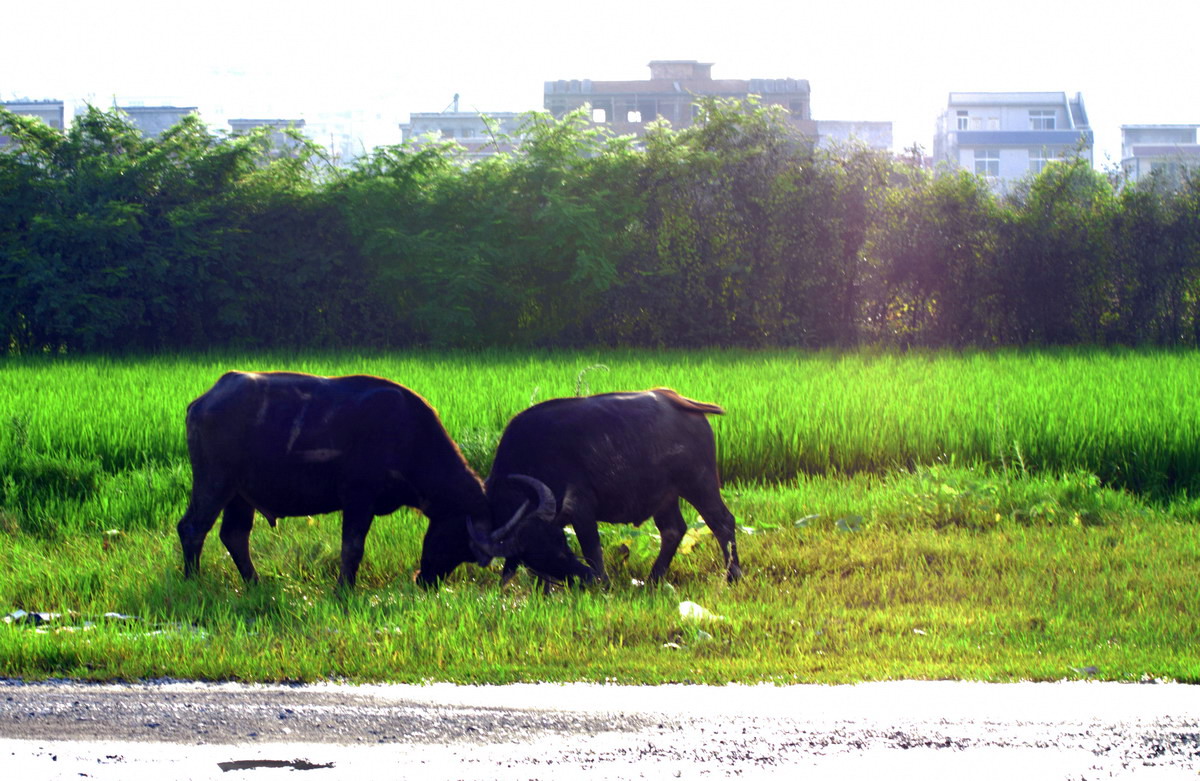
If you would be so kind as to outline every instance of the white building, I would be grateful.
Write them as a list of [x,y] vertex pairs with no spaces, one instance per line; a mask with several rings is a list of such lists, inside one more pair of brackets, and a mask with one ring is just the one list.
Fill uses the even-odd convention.
[[39,118],[53,129],[64,129],[64,103],[60,100],[20,100],[0,102],[0,106],[17,115]]
[[1169,182],[1176,182],[1188,171],[1200,171],[1200,146],[1197,142],[1197,133],[1200,125],[1155,124],[1151,125],[1122,125],[1122,168],[1128,180],[1134,182],[1154,174],[1164,178]]
[[156,138],[181,121],[185,116],[197,112],[197,107],[126,105],[116,107],[120,112],[126,115],[143,136],[149,138]]
[[818,147],[828,148],[838,144],[857,143],[865,144],[868,148],[881,151],[891,151],[893,144],[893,127],[891,121],[862,121],[816,120]]
[[1002,93],[965,92],[950,94],[946,111],[940,116],[934,140],[934,161],[961,167],[986,177],[997,190],[1003,191],[1014,182],[1041,171],[1049,161],[1080,155],[1091,165],[1094,140],[1080,93],[1070,99],[1064,92],[1008,92]]
[[510,137],[516,136],[525,117],[521,112],[494,112],[482,113],[475,111],[465,112],[459,110],[459,96],[455,95],[453,103],[441,112],[411,112],[409,122],[400,124],[402,141],[420,143],[421,139],[453,140],[464,148],[469,159],[478,159],[501,152],[513,151],[514,145]]
[[[16,101],[0,102],[0,106],[17,115],[32,117],[40,119],[50,127],[61,130],[65,127],[64,120],[64,103],[60,100],[22,100]],[[12,140],[7,136],[0,133],[0,148],[7,146]]]
[[232,118],[227,120],[233,137],[247,135],[260,128],[269,128],[268,137],[273,151],[272,156],[290,155],[301,143],[285,131],[292,130],[303,132],[306,124],[305,119],[293,118]]

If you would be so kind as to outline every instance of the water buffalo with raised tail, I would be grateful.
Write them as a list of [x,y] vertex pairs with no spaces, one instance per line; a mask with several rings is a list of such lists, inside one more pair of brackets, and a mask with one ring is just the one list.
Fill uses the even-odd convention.
[[[506,559],[505,576],[510,576],[519,562],[544,580],[591,579],[607,581],[597,522],[640,524],[652,516],[661,536],[661,549],[648,576],[651,583],[663,578],[687,529],[678,501],[682,498],[698,510],[720,545],[729,582],[742,576],[736,546],[734,517],[721,498],[713,432],[705,416],[724,413],[720,406],[689,400],[671,389],[659,388],[642,392],[612,393],[542,402],[516,415],[504,431],[485,487],[495,519],[509,519],[488,539],[477,539],[478,546]],[[570,554],[561,527],[572,525],[588,567]]]
[[[250,554],[249,541],[256,509],[274,526],[277,518],[342,511],[342,538],[339,586],[353,586],[363,556],[364,542],[375,516],[390,514],[402,506],[418,507],[428,518],[417,581],[430,586],[464,562],[488,563],[491,556],[470,541],[474,538],[493,545],[491,513],[481,482],[445,430],[435,410],[420,395],[390,380],[371,376],[322,377],[290,372],[229,372],[187,407],[187,443],[194,476],[190,503],[178,526],[186,577],[196,574],[205,538],[223,510],[220,537],[245,581],[258,579]],[[502,531],[511,536],[516,523]]]

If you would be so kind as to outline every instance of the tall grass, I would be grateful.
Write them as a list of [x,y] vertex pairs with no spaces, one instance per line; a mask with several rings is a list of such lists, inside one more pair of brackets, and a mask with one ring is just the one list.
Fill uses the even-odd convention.
[[435,406],[472,465],[485,475],[502,429],[511,417],[534,402],[559,396],[667,385],[691,396],[723,405],[729,414],[713,419],[722,476],[730,483],[779,483],[807,474],[881,473],[940,463],[1057,474],[1086,470],[1107,484],[1160,500],[1179,495],[1200,496],[1200,420],[1194,393],[1200,385],[1200,356],[1194,352],[1066,351],[950,353],[644,352],[224,355],[135,359],[7,360],[0,369],[0,523],[48,531],[99,525],[143,527],[165,524],[179,511],[189,479],[182,422],[185,406],[228,369],[286,369],[326,374],[371,373],[393,378],[422,394]]

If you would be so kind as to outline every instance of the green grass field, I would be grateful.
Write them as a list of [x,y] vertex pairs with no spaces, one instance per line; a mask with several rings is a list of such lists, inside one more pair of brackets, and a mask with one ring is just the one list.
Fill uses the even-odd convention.
[[[721,681],[850,681],[892,678],[1055,679],[1067,677],[1200,679],[1199,591],[1200,434],[1196,401],[1200,355],[1180,352],[817,353],[663,352],[233,355],[135,359],[25,359],[0,362],[0,610],[59,613],[39,626],[27,618],[0,624],[0,676],[276,680],[511,681],[516,680]],[[381,374],[411,387],[432,402],[473,466],[484,475],[506,420],[532,403],[561,395],[664,386],[725,407],[727,415],[713,419],[727,500],[737,519],[745,580],[726,586],[718,552],[689,507],[684,514],[697,528],[659,589],[641,586],[658,547],[652,525],[604,529],[612,588],[542,594],[527,577],[499,589],[499,568],[461,567],[445,589],[426,593],[412,583],[425,521],[404,509],[373,527],[356,593],[337,596],[338,517],[283,519],[276,530],[259,523],[251,543],[264,583],[246,588],[213,532],[196,581],[183,581],[175,528],[191,486],[182,426],[185,406],[227,369]],[[681,602],[697,602],[717,618],[683,618]]]

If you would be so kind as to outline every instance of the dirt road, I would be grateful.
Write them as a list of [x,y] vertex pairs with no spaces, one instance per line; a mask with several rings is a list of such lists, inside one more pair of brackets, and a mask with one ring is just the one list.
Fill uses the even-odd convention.
[[1197,779],[1200,768],[1200,688],[1173,684],[896,682],[842,686],[619,687],[581,684],[492,686],[251,686],[168,682],[122,686],[57,683],[31,685],[0,681],[0,766],[11,779],[264,778],[303,771],[312,779],[428,778],[514,779],[726,777],[985,779],[1096,779],[1100,778]]

